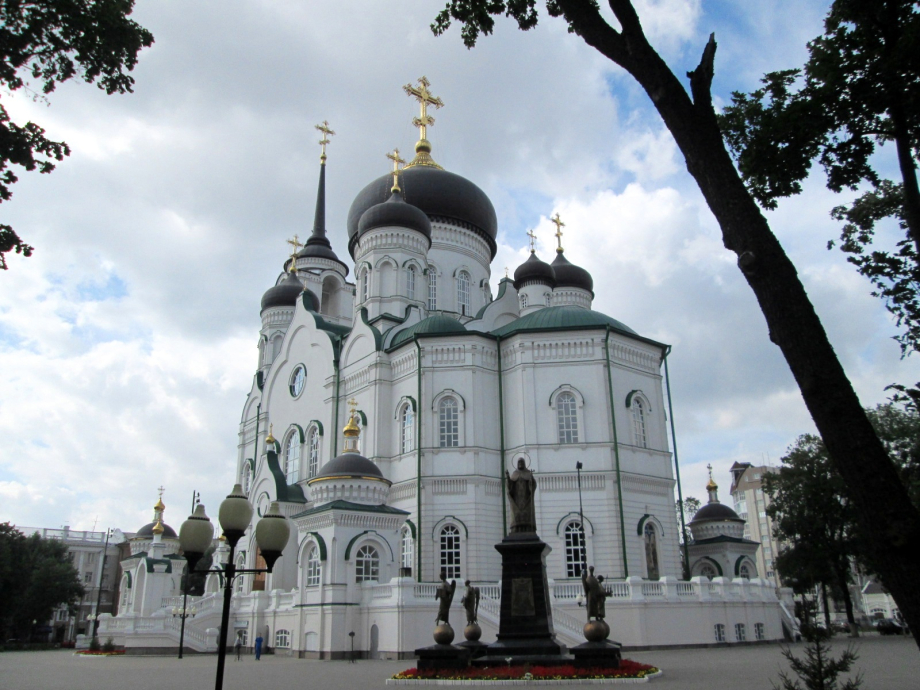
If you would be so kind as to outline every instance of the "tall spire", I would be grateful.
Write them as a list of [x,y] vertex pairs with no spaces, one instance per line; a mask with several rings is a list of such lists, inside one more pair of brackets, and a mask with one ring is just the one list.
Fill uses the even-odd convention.
[[326,235],[325,218],[325,177],[327,156],[326,147],[330,142],[329,137],[335,135],[334,131],[329,128],[327,120],[314,127],[323,134],[323,138],[317,142],[321,145],[320,170],[313,228],[312,233],[306,242],[303,249],[299,252],[298,257],[310,257],[328,259],[343,265],[345,274],[349,271],[332,250],[330,242]]

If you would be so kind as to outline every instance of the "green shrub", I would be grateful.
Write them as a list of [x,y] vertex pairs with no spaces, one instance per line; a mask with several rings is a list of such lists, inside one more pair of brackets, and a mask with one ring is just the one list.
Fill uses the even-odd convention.
[[111,652],[115,651],[115,645],[113,637],[108,637],[106,641],[102,646],[102,650],[106,652]]
[[101,646],[97,636],[93,636],[89,644],[89,650],[94,651],[99,651]]

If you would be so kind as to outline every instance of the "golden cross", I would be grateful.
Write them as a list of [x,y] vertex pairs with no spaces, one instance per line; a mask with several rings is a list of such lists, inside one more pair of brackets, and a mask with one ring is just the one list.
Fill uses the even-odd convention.
[[334,136],[335,132],[328,127],[329,122],[325,120],[319,125],[315,125],[315,128],[323,133],[323,137],[319,142],[322,148],[321,158],[321,162],[325,164],[326,158],[326,145],[330,143],[329,136]]
[[159,495],[159,499],[162,500],[162,496],[166,488],[161,485],[158,489]]
[[709,477],[711,481],[712,479],[712,467],[711,463],[706,465],[708,466],[707,467],[709,472]]
[[350,408],[350,419],[356,419],[356,411],[358,402],[353,398],[347,402]]
[[400,191],[398,184],[399,165],[403,165],[407,162],[399,156],[399,149],[395,148],[393,152],[385,154],[387,158],[393,161],[393,186],[391,191],[397,192]]
[[555,235],[557,238],[557,252],[562,254],[563,250],[561,242],[562,234],[561,228],[566,226],[562,221],[557,211],[555,217],[549,219],[556,225],[557,229]]
[[527,235],[530,239],[531,251],[533,254],[535,251],[535,244],[536,236],[532,229],[528,231]]
[[434,97],[428,89],[430,83],[424,75],[417,80],[419,87],[414,87],[410,84],[403,86],[404,90],[410,97],[414,97],[419,101],[421,110],[420,117],[413,118],[412,122],[414,126],[418,127],[420,131],[420,139],[424,140],[427,139],[427,126],[434,124],[435,119],[427,114],[427,106],[431,105],[436,108],[440,108],[444,105],[442,101],[439,97]]
[[504,270],[505,270],[505,278],[509,278],[509,268],[506,266]]
[[296,268],[295,264],[297,255],[299,248],[305,246],[300,242],[297,234],[296,233],[293,238],[285,241],[289,244],[292,245],[293,249],[291,256],[291,263],[290,272],[294,272]]

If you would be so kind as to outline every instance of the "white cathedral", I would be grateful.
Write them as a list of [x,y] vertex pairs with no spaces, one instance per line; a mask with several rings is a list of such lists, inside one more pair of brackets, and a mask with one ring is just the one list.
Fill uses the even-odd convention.
[[[357,194],[347,217],[348,263],[333,252],[325,226],[326,145],[332,132],[324,122],[314,228],[304,246],[298,242],[279,279],[262,297],[257,371],[241,416],[236,477],[261,517],[275,501],[293,526],[289,543],[270,574],[237,577],[230,624],[249,646],[258,634],[276,651],[311,658],[341,658],[354,650],[368,657],[403,657],[432,642],[439,574],[480,587],[483,642],[491,642],[498,628],[501,558],[494,546],[507,533],[509,516],[504,476],[521,457],[536,475],[537,534],[553,549],[546,560],[557,638],[568,646],[584,642],[580,571],[588,563],[607,579],[610,635],[628,648],[780,639],[793,621],[772,583],[759,579],[753,558],[757,545],[742,538],[737,513],[719,503],[712,480],[709,503],[692,523],[691,580],[682,582],[678,523],[675,514],[675,477],[662,372],[670,348],[591,308],[594,295],[590,273],[565,259],[558,213],[556,258],[547,264],[534,253],[492,292],[490,281],[498,228],[491,200],[474,183],[436,164],[426,134],[428,106],[440,106],[424,78],[406,90],[421,102],[420,139],[408,164],[392,153],[394,171],[372,181]],[[176,645],[179,622],[170,612],[180,603],[176,545],[160,510],[126,561],[119,616],[103,619],[100,632],[142,652]],[[215,648],[220,608],[219,579],[213,574],[186,625],[186,645],[200,652]],[[251,528],[237,546],[238,567],[259,568],[261,560]],[[458,631],[465,623],[458,598],[451,622]],[[221,543],[217,559],[228,557]]]

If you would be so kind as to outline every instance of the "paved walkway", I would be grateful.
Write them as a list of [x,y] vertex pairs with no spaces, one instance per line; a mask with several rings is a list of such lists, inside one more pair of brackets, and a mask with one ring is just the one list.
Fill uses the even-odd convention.
[[[80,657],[67,650],[43,652],[0,652],[0,689],[5,690],[122,690],[139,687],[206,689],[214,686],[216,663],[215,655],[187,656],[181,661],[174,657]],[[746,690],[769,690],[780,669],[788,667],[777,644],[760,646],[642,652],[626,655],[637,661],[656,665],[664,670],[664,675],[651,680],[646,686],[651,690],[718,690],[722,688],[742,688]],[[257,688],[303,689],[394,690],[394,686],[385,686],[385,679],[413,665],[411,661],[359,661],[355,663],[307,661],[277,656],[265,656],[257,663],[250,655],[240,662],[227,658],[225,690],[251,690]],[[860,658],[856,664],[864,672],[866,690],[902,690],[920,687],[920,651],[912,639],[872,636],[858,641]],[[834,646],[845,646],[846,640],[838,637]],[[572,685],[580,690],[598,686]],[[793,646],[800,651],[801,643]]]

